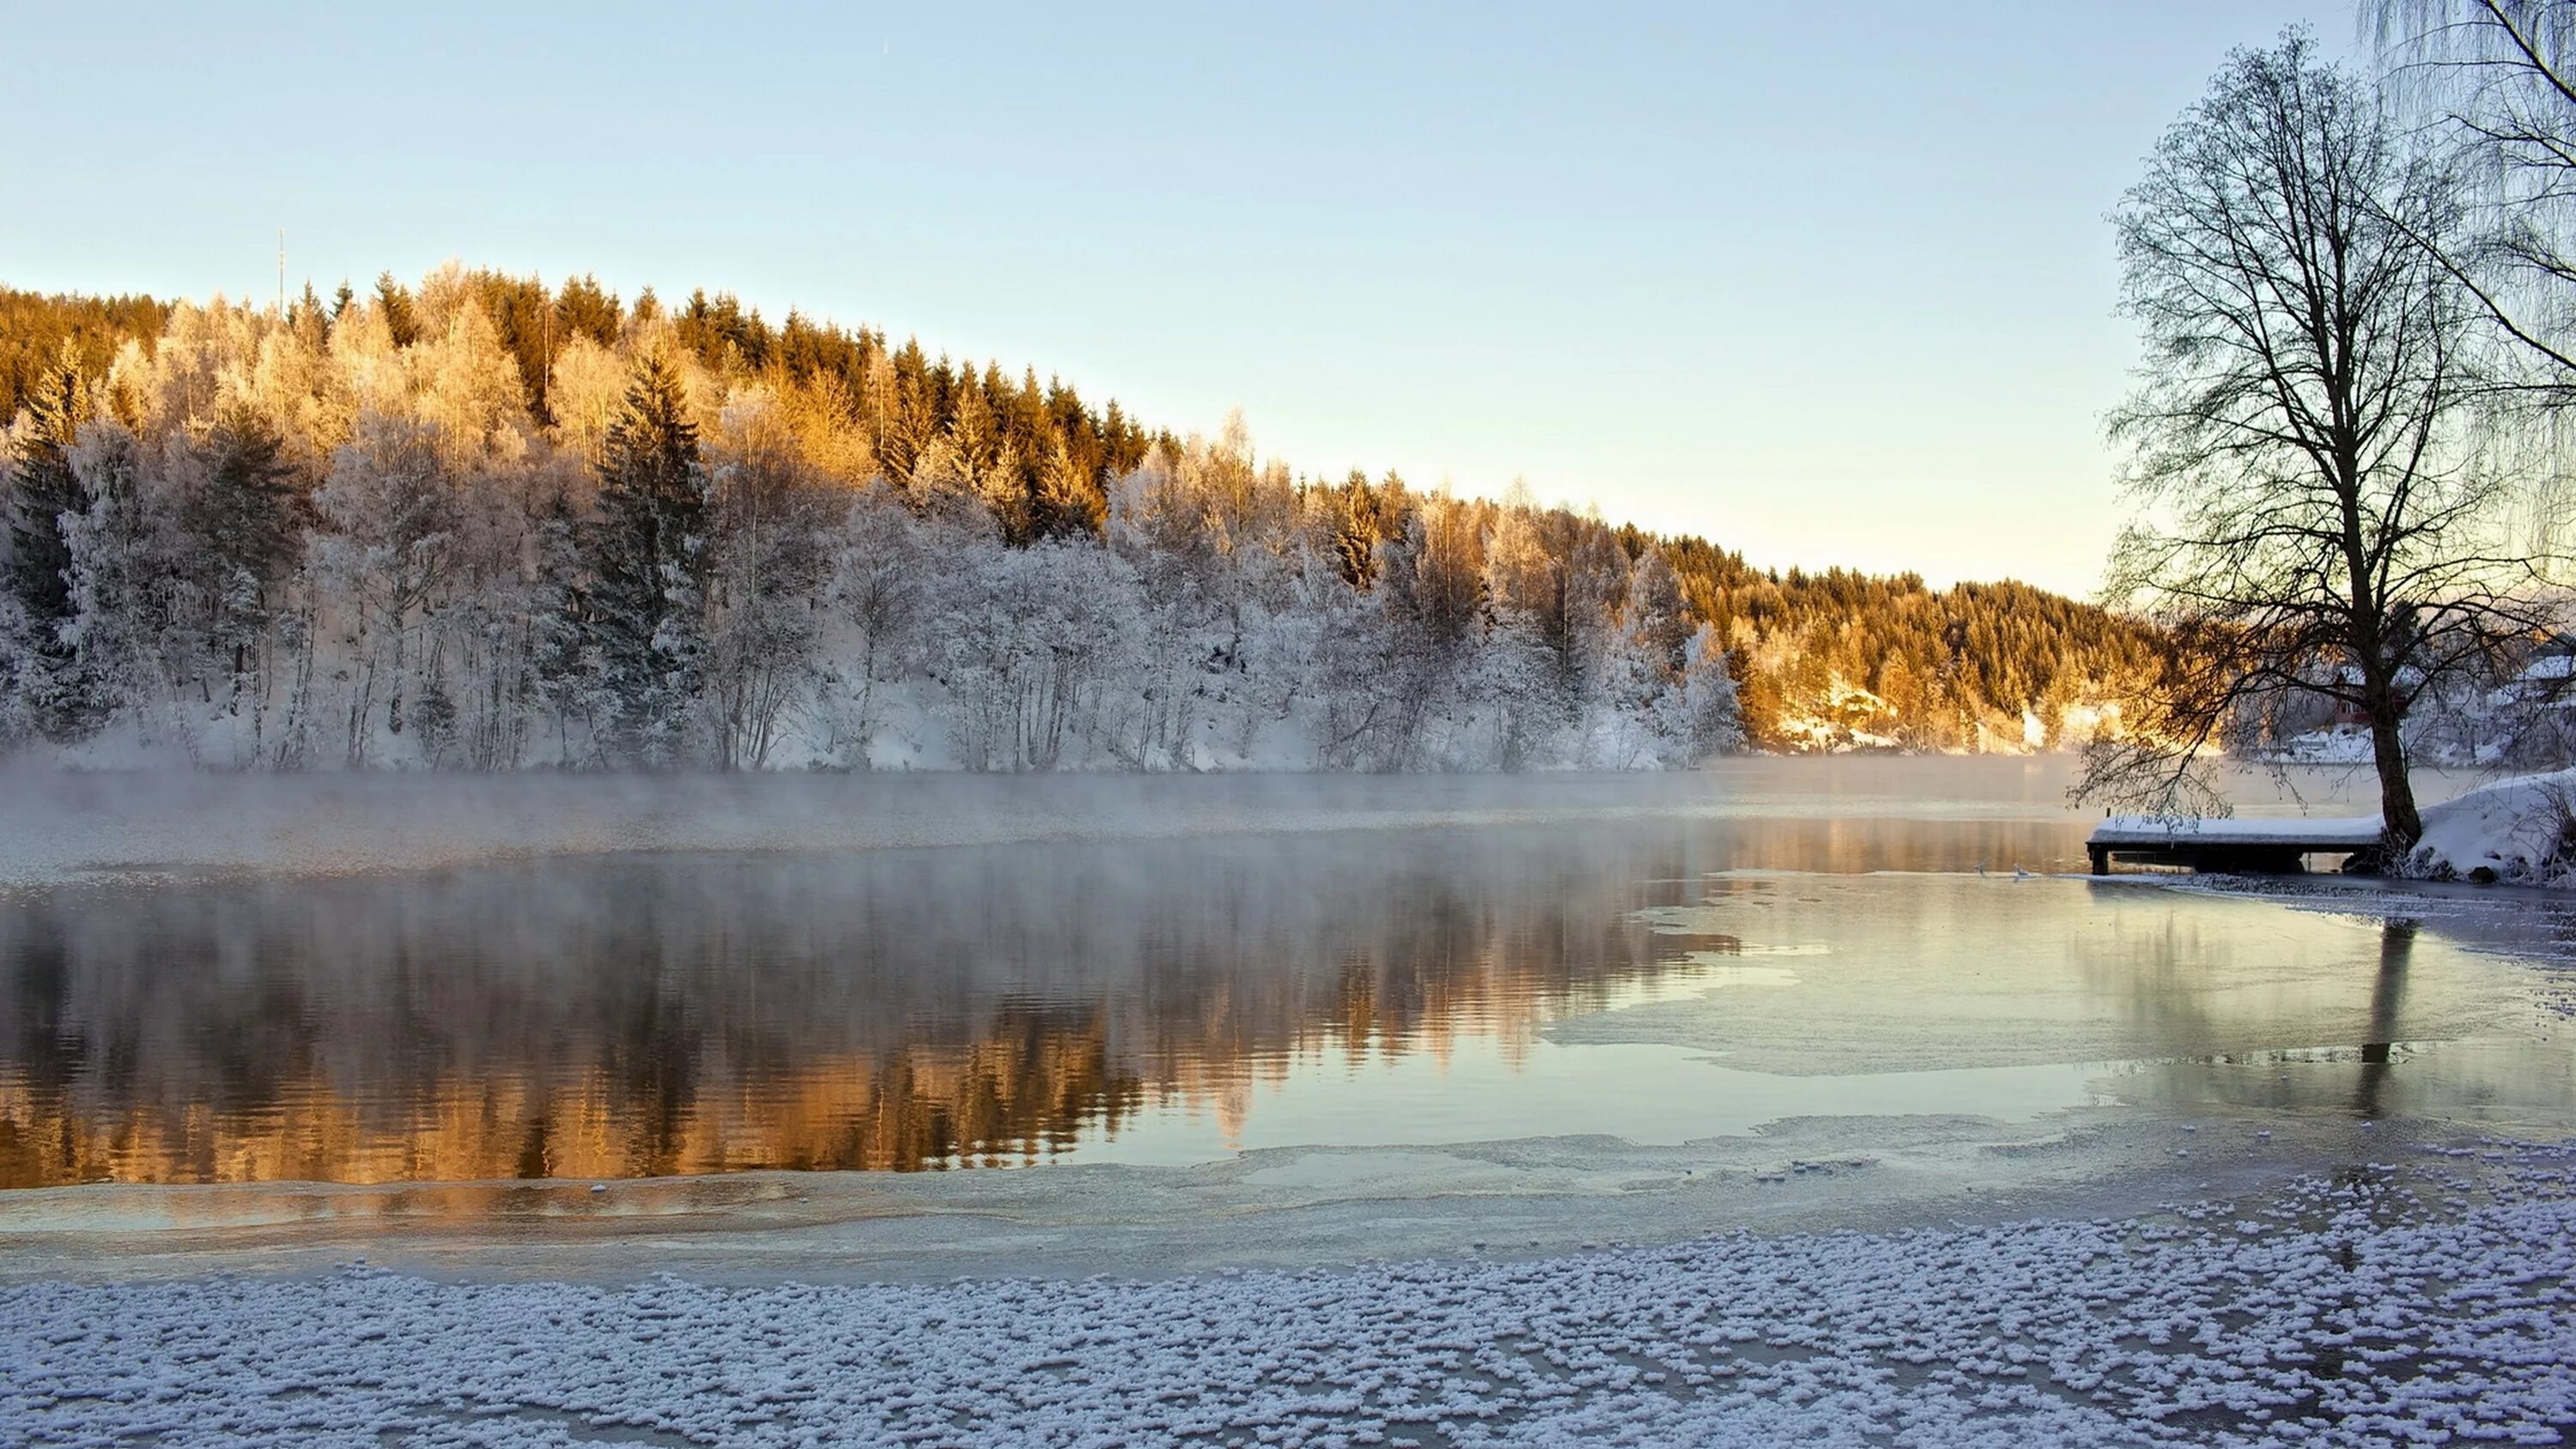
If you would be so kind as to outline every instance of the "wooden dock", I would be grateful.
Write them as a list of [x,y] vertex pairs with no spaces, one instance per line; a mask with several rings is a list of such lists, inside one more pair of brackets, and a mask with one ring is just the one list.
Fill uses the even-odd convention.
[[2313,854],[2351,855],[2379,844],[2383,823],[2376,815],[2365,817],[2305,819],[2184,818],[2149,816],[2107,816],[2086,841],[2093,875],[2109,875],[2113,859],[2218,872],[2293,874],[2304,871],[2306,857]]

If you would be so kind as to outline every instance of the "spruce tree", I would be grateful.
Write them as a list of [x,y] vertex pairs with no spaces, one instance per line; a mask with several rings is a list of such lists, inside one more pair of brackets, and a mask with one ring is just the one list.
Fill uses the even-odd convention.
[[1333,554],[1345,581],[1355,589],[1367,590],[1373,586],[1377,571],[1376,549],[1382,538],[1376,497],[1364,472],[1354,469],[1336,493],[1338,504],[1329,514]]
[[1075,460],[1061,438],[1055,442],[1037,480],[1031,500],[1031,533],[1038,538],[1097,538],[1105,510],[1105,499],[1098,487]]
[[679,760],[703,655],[706,480],[695,428],[686,418],[682,381],[660,357],[646,357],[605,440],[598,470],[601,486],[594,517],[582,532],[583,561],[590,579],[579,600],[586,657],[594,683],[600,747],[615,761],[667,765]]
[[81,512],[86,501],[69,452],[88,407],[87,393],[74,346],[66,340],[29,395],[29,420],[11,476],[9,500],[11,545],[6,585],[22,611],[35,667],[30,685],[37,727],[57,738],[77,730],[83,692],[72,675],[73,648],[63,635],[73,613],[70,579],[71,556],[62,525],[63,515]]
[[252,683],[259,644],[275,612],[278,587],[301,547],[306,502],[276,426],[257,409],[236,403],[222,414],[202,445],[204,480],[187,501],[184,517],[203,602],[208,643],[228,662],[232,676],[229,708],[237,708],[240,695]]
[[559,337],[564,340],[581,335],[604,347],[614,345],[623,323],[619,301],[601,286],[591,274],[566,279],[559,289],[553,305]]
[[409,346],[418,339],[420,329],[410,293],[397,280],[390,271],[381,273],[375,289],[391,339],[397,347]]
[[69,588],[65,573],[70,561],[61,526],[61,514],[79,511],[84,500],[68,454],[85,410],[86,392],[75,352],[67,341],[29,394],[30,426],[22,436],[21,452],[12,471],[10,588],[33,621],[46,626],[58,625],[68,616]]
[[1628,602],[1629,629],[1655,671],[1665,678],[1678,678],[1686,669],[1695,624],[1680,580],[1659,549],[1649,546],[1631,569]]

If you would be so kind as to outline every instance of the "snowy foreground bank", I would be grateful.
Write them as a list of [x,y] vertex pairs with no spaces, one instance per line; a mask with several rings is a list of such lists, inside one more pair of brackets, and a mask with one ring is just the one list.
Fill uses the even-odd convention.
[[1531,1261],[1439,1260],[1344,1271],[900,1286],[709,1288],[665,1278],[621,1289],[523,1282],[439,1284],[363,1269],[319,1279],[0,1288],[0,1437],[15,1442],[534,1444],[1108,1443],[1821,1443],[1988,1444],[2564,1442],[2576,1415],[2576,1150],[2461,1148],[2306,1181],[2251,1204],[2188,1206],[2141,1221],[2053,1221],[1882,1234],[1745,1235]]
[[2529,884],[2564,884],[2576,877],[2576,769],[2500,780],[2424,811],[2425,831],[2413,863],[2414,872],[2440,878],[2466,878],[2484,870],[2497,879]]

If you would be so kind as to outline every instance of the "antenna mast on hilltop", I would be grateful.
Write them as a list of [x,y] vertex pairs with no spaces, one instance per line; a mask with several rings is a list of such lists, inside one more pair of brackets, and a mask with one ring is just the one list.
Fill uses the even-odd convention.
[[278,231],[277,303],[278,313],[281,320],[285,317],[285,292],[286,254],[283,228]]

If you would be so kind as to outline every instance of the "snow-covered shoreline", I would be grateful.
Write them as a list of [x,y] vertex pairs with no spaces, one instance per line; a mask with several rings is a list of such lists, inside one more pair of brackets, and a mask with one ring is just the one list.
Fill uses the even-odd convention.
[[2504,778],[2424,811],[2425,829],[2408,873],[2438,879],[2500,880],[2520,884],[2566,884],[2576,876],[2576,770]]
[[1640,1442],[1993,1444],[2559,1442],[2576,1420],[2576,1156],[2564,1145],[2477,1144],[2364,1163],[2241,1201],[2180,1204],[2133,1219],[2048,1219],[1963,1228],[1728,1236],[1515,1261],[1466,1256],[1328,1270],[1133,1278],[723,1288],[661,1278],[615,1287],[547,1282],[443,1282],[359,1268],[316,1278],[217,1278],[142,1284],[35,1283],[0,1288],[0,1429],[28,1444],[341,1442],[435,1444],[922,1442],[1000,1444]]

